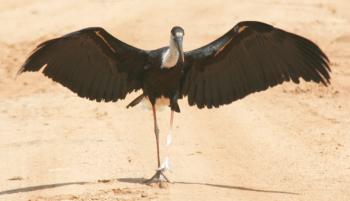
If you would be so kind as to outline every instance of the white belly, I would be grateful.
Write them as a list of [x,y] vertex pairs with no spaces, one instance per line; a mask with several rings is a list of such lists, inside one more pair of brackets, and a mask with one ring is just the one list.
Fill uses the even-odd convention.
[[[157,99],[156,100],[156,108],[157,110],[161,110],[166,109],[164,108],[170,105],[170,99],[168,98],[162,97]],[[152,110],[152,106],[150,101],[149,101],[148,97],[145,97],[142,101],[142,103],[143,107],[147,109]]]

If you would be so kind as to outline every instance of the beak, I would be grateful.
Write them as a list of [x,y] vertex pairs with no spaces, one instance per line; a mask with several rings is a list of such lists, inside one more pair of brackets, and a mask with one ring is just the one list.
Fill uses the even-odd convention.
[[176,37],[175,40],[176,45],[178,50],[180,54],[180,60],[183,64],[184,62],[184,58],[183,45],[182,47],[183,41],[183,37]]

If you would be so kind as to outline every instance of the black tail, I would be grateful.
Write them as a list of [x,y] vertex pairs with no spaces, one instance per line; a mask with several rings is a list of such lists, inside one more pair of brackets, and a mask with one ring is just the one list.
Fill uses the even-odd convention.
[[144,94],[142,94],[136,98],[126,106],[126,108],[133,107],[138,104],[143,100],[144,96]]

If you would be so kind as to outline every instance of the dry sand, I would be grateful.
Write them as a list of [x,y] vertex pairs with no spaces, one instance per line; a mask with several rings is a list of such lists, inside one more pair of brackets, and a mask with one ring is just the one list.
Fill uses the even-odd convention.
[[[350,195],[350,4],[349,0],[328,1],[324,0],[283,0],[221,1],[217,0],[207,1],[200,0],[184,1],[141,1],[111,0],[91,1],[81,0],[69,1],[19,0],[9,1],[1,0],[0,9],[0,200],[16,201],[25,200],[37,201],[90,200],[168,200],[181,201],[188,200],[215,201],[219,200],[264,201],[298,200],[307,201],[350,201]],[[152,176],[156,165],[155,148],[151,112],[139,106],[129,110],[124,108],[137,94],[131,94],[126,100],[115,103],[97,103],[79,98],[68,90],[37,73],[29,73],[14,79],[17,70],[33,48],[42,41],[89,26],[102,26],[122,40],[138,47],[152,49],[167,45],[170,27],[181,24],[186,30],[185,49],[189,50],[204,45],[220,36],[241,20],[256,20],[263,21],[310,38],[320,45],[332,60],[332,85],[327,88],[314,84],[304,83],[297,85],[287,83],[264,92],[251,95],[228,106],[212,110],[199,110],[194,107],[188,107],[185,100],[179,102],[183,112],[175,117],[174,144],[171,150],[172,171],[167,174],[175,182],[164,189],[140,184],[141,178]],[[162,110],[159,117],[163,146],[169,120],[169,110]]]

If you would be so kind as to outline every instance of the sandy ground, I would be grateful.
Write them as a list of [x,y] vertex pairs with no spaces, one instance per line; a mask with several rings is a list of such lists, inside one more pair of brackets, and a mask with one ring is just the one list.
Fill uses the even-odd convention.
[[[331,1],[315,0],[304,0],[222,1],[217,0],[207,1],[198,0],[186,1],[145,1],[109,0],[93,1],[77,0],[73,1],[1,0],[0,9],[0,200],[62,201],[66,200],[168,200],[181,201],[188,200],[293,201],[350,201],[350,12],[350,2],[346,0]],[[15,73],[33,48],[42,41],[89,26],[102,26],[122,40],[145,49],[152,49],[167,45],[170,27],[181,24],[186,30],[185,49],[189,50],[206,44],[224,33],[241,20],[256,20],[263,21],[310,38],[319,44],[332,60],[332,85],[327,88],[314,84],[304,83],[297,85],[287,83],[264,92],[251,95],[230,105],[213,110],[200,110],[186,105],[186,100],[179,102],[183,112],[175,117],[174,143],[170,152],[172,169],[167,175],[175,182],[164,189],[140,184],[142,178],[152,176],[156,165],[155,148],[151,112],[141,106],[128,110],[124,107],[138,94],[131,94],[126,100],[115,103],[97,103],[79,98],[68,90],[37,73],[29,73],[15,79]],[[162,110],[159,119],[163,143],[168,128],[169,110]]]

